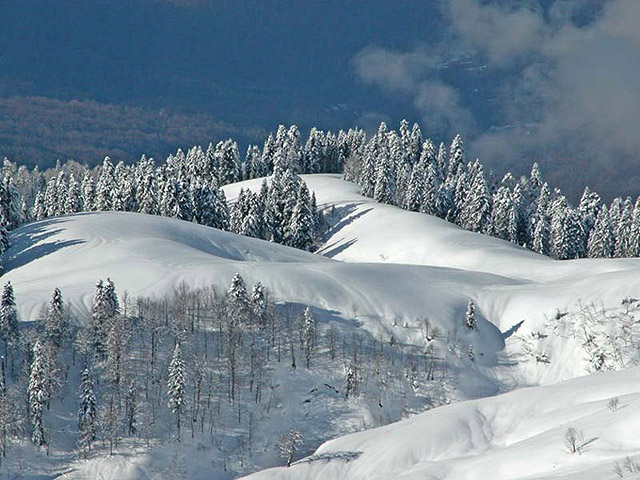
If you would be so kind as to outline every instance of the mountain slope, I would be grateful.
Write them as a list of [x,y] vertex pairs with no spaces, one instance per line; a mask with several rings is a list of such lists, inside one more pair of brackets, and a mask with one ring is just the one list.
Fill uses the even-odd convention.
[[[616,477],[612,470],[617,462],[622,468],[629,455],[636,463],[640,458],[640,441],[636,435],[640,415],[637,406],[640,401],[640,369],[634,368],[625,371],[585,377],[556,385],[523,389],[503,395],[441,407],[389,426],[353,434],[327,442],[318,449],[314,455],[298,462],[291,467],[269,470],[247,477],[252,480],[314,480],[333,478],[356,480],[398,479],[481,480],[486,478],[512,480],[552,479],[597,480]],[[568,428],[575,428],[582,437],[584,445],[580,453],[570,454],[565,439]],[[619,398],[619,410],[613,412],[607,405],[613,397]]]

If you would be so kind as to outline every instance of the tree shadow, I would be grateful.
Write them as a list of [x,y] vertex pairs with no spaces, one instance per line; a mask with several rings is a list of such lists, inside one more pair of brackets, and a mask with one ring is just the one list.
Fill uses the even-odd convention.
[[10,234],[9,241],[11,246],[3,255],[4,274],[14,270],[61,249],[70,246],[84,243],[84,240],[58,240],[46,242],[46,240],[54,236],[63,231],[63,228],[51,228],[51,226],[64,222],[61,218],[54,218],[23,226],[19,228]]
[[[335,223],[331,224],[322,237],[324,243],[345,227],[368,213],[373,208],[369,208],[354,214],[356,208],[363,202],[354,202],[342,206],[335,209],[329,217],[331,219],[340,219]],[[342,239],[340,239],[330,245],[327,245],[317,252],[322,255],[331,258],[336,256],[356,243],[357,239],[350,240],[340,245],[336,246]]]

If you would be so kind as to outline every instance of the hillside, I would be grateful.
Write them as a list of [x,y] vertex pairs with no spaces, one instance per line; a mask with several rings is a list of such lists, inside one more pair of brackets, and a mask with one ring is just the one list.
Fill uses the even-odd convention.
[[[431,478],[442,480],[472,479],[537,480],[597,480],[618,478],[614,471],[617,464],[625,477],[633,478],[640,456],[640,443],[635,430],[640,418],[637,406],[640,401],[640,370],[634,368],[620,372],[586,377],[547,387],[526,388],[500,396],[441,407],[392,425],[335,439],[324,444],[313,455],[298,462],[291,467],[268,470],[251,476],[246,480],[316,480],[334,478],[357,480],[397,479],[408,480]],[[581,436],[582,451],[571,454],[565,436],[569,428],[574,428]],[[616,397],[620,405],[610,408],[607,404]]]
[[[208,478],[212,471],[224,479],[280,464],[272,444],[287,424],[305,431],[307,443],[302,453],[310,455],[321,442],[346,433],[387,424],[439,405],[487,397],[525,386],[555,383],[594,371],[594,359],[605,350],[603,370],[616,370],[638,362],[640,305],[620,303],[640,290],[638,259],[554,261],[497,239],[468,232],[439,219],[376,203],[359,195],[355,186],[332,175],[304,176],[325,214],[330,226],[316,254],[165,217],[121,212],[97,212],[56,217],[20,227],[11,234],[11,248],[5,253],[3,282],[12,281],[22,322],[38,320],[54,286],[58,286],[80,325],[87,321],[97,279],[111,277],[122,299],[125,292],[131,297],[169,298],[181,282],[193,288],[213,286],[220,296],[226,291],[234,274],[239,271],[249,287],[259,281],[266,286],[286,317],[310,305],[323,338],[319,363],[307,371],[292,371],[282,362],[267,364],[271,385],[278,389],[278,401],[267,416],[259,405],[248,409],[261,419],[254,441],[264,449],[250,458],[229,458],[239,434],[233,425],[234,411],[222,412],[220,444],[209,453],[214,469],[205,462],[184,466],[190,478]],[[454,428],[435,455],[440,462],[415,471],[457,477],[475,466],[495,463],[496,444],[510,454],[509,431],[538,443],[538,430],[517,430],[517,419],[536,401],[520,402],[520,398],[539,398],[540,405],[550,404],[573,385],[522,391],[499,397],[439,408],[386,430],[393,439],[395,428],[447,432],[453,424],[473,434],[461,444]],[[134,463],[98,455],[72,469],[81,478],[121,472],[139,478],[164,469],[172,454],[187,458],[202,446],[197,436],[176,453],[168,443],[151,452],[141,451]],[[359,341],[372,360],[376,347],[385,350],[396,386],[363,382],[361,397],[347,400],[340,391],[350,351]],[[425,439],[424,451],[406,447],[409,460],[399,460],[396,466],[381,454],[388,449],[373,430],[370,442],[359,434],[335,441],[341,450],[356,449],[367,459],[370,444],[372,455],[380,458],[380,479],[403,472],[408,464],[418,465],[435,451]],[[302,468],[302,477],[368,478],[372,471],[360,463],[327,462],[320,461],[273,475],[293,475]],[[328,336],[335,329],[343,340],[340,360],[328,361]],[[476,303],[478,330],[470,331],[464,327],[464,312],[470,298]],[[241,187],[259,188],[261,179],[224,187],[232,201]],[[427,358],[437,363],[438,379],[427,378]],[[485,430],[490,411],[506,422]],[[591,380],[610,377],[588,377],[576,384],[588,395]],[[571,409],[557,413],[562,425],[573,418]],[[547,434],[555,438],[565,431],[554,423]],[[419,378],[411,380],[411,369],[418,365]],[[170,432],[162,431],[158,442],[165,442]],[[586,342],[584,336],[593,334],[597,341]],[[326,385],[340,387],[328,395]],[[375,368],[368,359],[362,368]]]

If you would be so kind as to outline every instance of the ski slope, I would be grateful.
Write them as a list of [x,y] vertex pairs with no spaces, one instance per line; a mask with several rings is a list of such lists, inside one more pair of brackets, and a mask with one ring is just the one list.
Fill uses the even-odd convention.
[[[310,457],[299,461],[291,467],[271,469],[249,476],[246,480],[313,480],[336,479],[363,480],[422,480],[427,479],[450,480],[544,480],[598,480],[618,478],[613,471],[616,462],[623,468],[627,456],[635,463],[640,462],[640,439],[637,434],[640,417],[640,369],[634,368],[624,371],[586,377],[551,386],[522,389],[503,395],[441,407],[391,425],[353,434],[326,442]],[[564,438],[568,428],[573,428],[582,434],[585,444],[580,453],[570,454]],[[618,410],[613,412],[606,404],[614,397],[620,398]]]

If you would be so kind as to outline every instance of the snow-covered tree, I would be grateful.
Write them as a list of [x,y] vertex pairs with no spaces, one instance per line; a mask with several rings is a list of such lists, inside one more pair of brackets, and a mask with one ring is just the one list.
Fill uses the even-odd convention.
[[310,367],[312,355],[315,348],[316,340],[316,328],[315,321],[311,312],[310,307],[306,307],[303,314],[302,322],[302,326],[304,342],[306,365],[308,370]]
[[614,237],[610,222],[609,213],[608,209],[606,205],[602,205],[597,215],[595,223],[588,240],[588,256],[592,258],[608,258],[612,256],[614,251]]
[[0,301],[0,335],[5,344],[5,356],[7,356],[9,346],[17,347],[19,340],[19,329],[16,305],[13,288],[10,282],[7,282],[3,288],[2,297]]
[[465,314],[464,321],[464,326],[473,331],[477,330],[477,322],[475,314],[475,306],[473,301],[469,300]]
[[304,250],[309,251],[313,245],[314,231],[314,218],[310,206],[309,192],[306,183],[302,182],[298,191],[297,202],[293,212],[289,228],[288,243],[290,246]]
[[78,418],[78,428],[79,432],[78,443],[79,448],[84,452],[90,451],[92,443],[96,439],[97,425],[97,404],[94,389],[94,384],[87,367],[82,372],[80,385],[78,395],[79,395]]
[[290,467],[297,452],[304,442],[303,441],[302,434],[298,431],[294,429],[290,429],[286,434],[282,436],[276,445],[280,455],[286,462],[286,467]]
[[113,209],[114,203],[114,196],[116,191],[116,187],[114,173],[114,168],[110,158],[106,156],[103,162],[96,188],[96,198],[95,209],[99,211],[108,211]]
[[53,292],[49,303],[46,312],[44,324],[44,332],[46,340],[56,347],[61,347],[69,332],[68,318],[64,310],[64,304],[61,291],[56,287]]
[[185,366],[180,345],[178,342],[174,349],[168,369],[167,391],[169,399],[168,406],[171,410],[175,418],[177,434],[177,441],[181,442],[181,418],[186,406],[186,396],[185,387],[186,383],[185,374]]
[[31,363],[28,390],[28,395],[32,432],[31,438],[34,443],[39,446],[46,444],[45,431],[43,419],[45,405],[49,396],[47,389],[47,376],[45,355],[44,348],[40,340],[36,340],[33,349],[33,358]]

